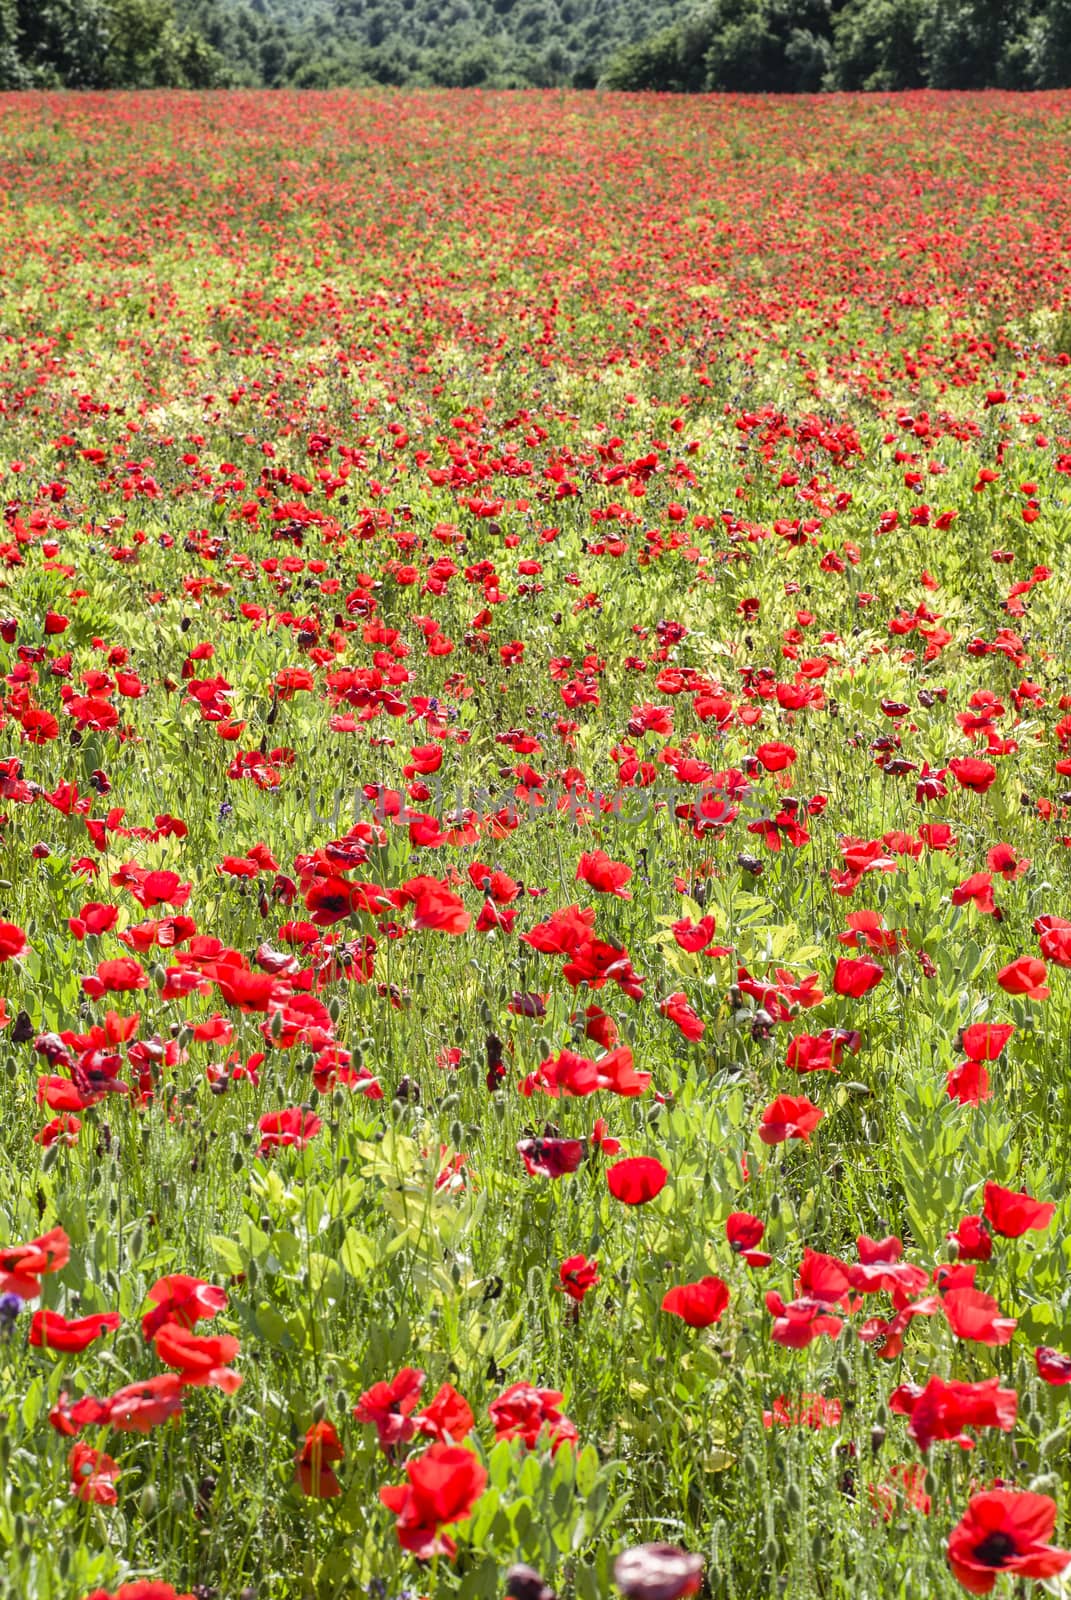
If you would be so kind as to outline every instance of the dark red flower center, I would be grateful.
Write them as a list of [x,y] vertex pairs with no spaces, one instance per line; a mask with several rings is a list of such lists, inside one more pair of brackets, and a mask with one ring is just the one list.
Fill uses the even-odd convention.
[[1002,1530],[994,1530],[974,1549],[973,1556],[977,1563],[993,1568],[1003,1568],[1017,1552],[1017,1545],[1013,1536]]

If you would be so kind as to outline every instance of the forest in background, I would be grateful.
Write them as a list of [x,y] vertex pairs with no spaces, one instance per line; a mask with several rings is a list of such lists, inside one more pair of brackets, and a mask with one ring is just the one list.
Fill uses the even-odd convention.
[[682,92],[811,92],[839,90],[1050,88],[1071,85],[1071,0],[699,0],[384,0],[0,0],[0,88],[295,87],[441,86],[502,88],[559,87]]

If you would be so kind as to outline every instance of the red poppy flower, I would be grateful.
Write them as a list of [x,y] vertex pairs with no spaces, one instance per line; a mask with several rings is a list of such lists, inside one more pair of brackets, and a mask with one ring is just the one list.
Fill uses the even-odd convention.
[[0,1249],[0,1294],[12,1293],[25,1300],[36,1298],[41,1292],[40,1276],[61,1270],[70,1260],[70,1241],[63,1228],[57,1226],[48,1233],[25,1244]]
[[782,742],[773,741],[758,746],[755,751],[755,757],[767,772],[776,773],[783,771],[797,760],[797,752],[793,746]]
[[977,1428],[994,1427],[1007,1432],[1014,1428],[1017,1414],[1017,1395],[1014,1389],[1001,1389],[997,1377],[974,1383],[945,1380],[935,1374],[923,1388],[906,1384],[895,1390],[889,1400],[890,1410],[910,1417],[908,1432],[925,1454],[933,1442],[948,1440],[970,1449],[975,1442],[962,1431],[967,1427]]
[[68,1459],[71,1482],[71,1494],[85,1503],[112,1505],[117,1503],[117,1492],[115,1486],[121,1474],[121,1470],[113,1458],[79,1441],[73,1446]]
[[586,883],[598,892],[609,894],[624,900],[629,900],[633,897],[624,887],[632,877],[632,869],[625,863],[614,861],[602,849],[581,854],[574,881]]
[[984,1215],[994,1232],[1008,1238],[1019,1238],[1029,1230],[1045,1231],[1057,1209],[1054,1203],[1037,1201],[1024,1192],[1012,1191],[988,1181],[984,1189]]
[[98,962],[96,974],[82,978],[82,989],[90,999],[100,999],[105,993],[124,993],[148,988],[149,977],[138,962],[128,957]]
[[760,1121],[759,1136],[763,1143],[771,1145],[791,1139],[807,1140],[826,1114],[806,1097],[780,1095],[763,1110]]
[[[182,1378],[177,1374],[168,1372],[122,1388],[103,1402],[95,1402],[101,1409],[101,1415],[86,1418],[89,1422],[110,1427],[122,1432],[146,1433],[182,1412]],[[73,1409],[76,1421],[83,1401]]]
[[996,981],[1006,992],[1039,1001],[1047,999],[1051,993],[1046,984],[1047,970],[1044,962],[1036,958],[1023,956],[1003,968],[998,972]]
[[861,999],[880,983],[884,975],[884,969],[877,963],[865,958],[842,957],[837,960],[833,982],[833,992],[839,995],[855,999]]
[[25,933],[18,925],[5,921],[0,921],[0,964],[15,959],[21,958],[29,948]]
[[425,1376],[423,1371],[406,1367],[400,1370],[393,1380],[377,1382],[360,1397],[352,1412],[358,1422],[376,1426],[380,1449],[387,1453],[395,1444],[406,1442],[414,1437],[416,1426],[410,1416],[418,1404]]
[[519,1381],[508,1388],[489,1405],[488,1410],[495,1428],[496,1441],[505,1438],[521,1438],[529,1449],[534,1449],[543,1437],[549,1440],[554,1451],[564,1442],[577,1440],[577,1430],[572,1421],[561,1413],[560,1405],[563,1395],[557,1391],[543,1389]]
[[336,1430],[330,1421],[322,1420],[308,1428],[303,1444],[296,1453],[297,1480],[303,1494],[315,1498],[333,1498],[341,1495],[341,1486],[331,1464],[344,1459],[345,1453]]
[[697,1282],[676,1286],[666,1293],[661,1303],[662,1310],[679,1317],[691,1328],[705,1328],[718,1323],[728,1305],[730,1296],[728,1286],[718,1276],[707,1276]]
[[765,1223],[758,1217],[746,1212],[732,1212],[726,1220],[726,1236],[728,1244],[734,1253],[744,1254],[745,1258],[762,1240],[765,1230]]
[[84,1600],[196,1600],[190,1592],[179,1594],[170,1583],[153,1580],[136,1580],[130,1583],[120,1585],[119,1589],[111,1592],[99,1589],[84,1597]]
[[1011,1024],[975,1023],[962,1030],[961,1039],[961,1046],[971,1062],[991,1062],[997,1060],[1016,1029]]
[[472,1453],[464,1448],[435,1443],[422,1455],[408,1461],[405,1467],[408,1482],[404,1485],[383,1487],[379,1499],[397,1516],[396,1531],[400,1546],[424,1561],[442,1553],[451,1559],[456,1552],[453,1541],[441,1534],[441,1528],[469,1517],[486,1484],[487,1473]]
[[992,1237],[982,1217],[969,1216],[964,1218],[957,1229],[949,1232],[946,1236],[947,1240],[956,1247],[956,1258],[965,1261],[988,1261],[992,1255]]
[[671,931],[678,946],[687,953],[694,954],[706,951],[709,956],[726,955],[728,951],[721,947],[714,949],[710,948],[716,929],[715,919],[711,914],[702,918],[700,922],[694,924],[687,918],[683,918],[672,924]]
[[943,1297],[942,1305],[952,1331],[959,1338],[993,1346],[1001,1346],[1010,1342],[1017,1324],[1015,1319],[1003,1317],[997,1301],[981,1291],[970,1287],[949,1290]]
[[581,1302],[589,1290],[598,1284],[598,1259],[589,1259],[582,1255],[574,1255],[564,1260],[559,1267],[559,1285],[563,1292],[576,1302]]
[[214,1386],[229,1394],[234,1393],[242,1384],[244,1378],[227,1365],[240,1351],[238,1338],[229,1335],[204,1337],[198,1336],[174,1323],[167,1323],[155,1334],[154,1343],[158,1358],[166,1365],[179,1371],[184,1386]]
[[630,1206],[648,1203],[660,1193],[668,1180],[668,1172],[661,1162],[652,1157],[640,1156],[621,1159],[609,1167],[606,1173],[607,1181],[611,1194],[617,1199]]
[[52,1310],[37,1310],[32,1317],[28,1340],[31,1346],[67,1353],[79,1353],[108,1332],[116,1330],[121,1325],[121,1317],[116,1313],[106,1313],[70,1320]]
[[948,762],[948,768],[960,786],[975,793],[984,794],[996,779],[997,773],[996,768],[990,763],[974,757],[954,758]]
[[408,881],[390,895],[392,900],[399,908],[412,904],[413,908],[413,923],[416,928],[436,930],[453,935],[465,934],[472,919],[460,898],[451,892],[440,880],[430,876],[423,876]]
[[1040,1347],[1035,1350],[1035,1360],[1038,1374],[1045,1382],[1055,1386],[1062,1386],[1071,1383],[1071,1357],[1057,1351],[1050,1347]]
[[558,1179],[577,1170],[586,1157],[586,1145],[583,1139],[564,1139],[556,1137],[545,1137],[541,1139],[529,1139],[518,1142],[517,1149],[523,1160],[529,1175]]
[[838,1398],[829,1399],[817,1393],[802,1393],[797,1401],[781,1395],[774,1400],[771,1409],[763,1411],[763,1425],[768,1429],[774,1426],[789,1427],[806,1427],[816,1430],[838,1426],[842,1416],[842,1404]]
[[947,1075],[946,1086],[948,1096],[964,1105],[977,1105],[991,1098],[988,1073],[984,1065],[977,1061],[969,1060],[950,1070]]
[[142,1317],[142,1330],[145,1340],[151,1340],[160,1327],[169,1321],[191,1330],[199,1319],[212,1319],[228,1305],[227,1291],[196,1278],[181,1274],[173,1274],[161,1278],[148,1291],[146,1297],[155,1308]]
[[659,1004],[660,1013],[674,1023],[686,1039],[695,1043],[702,1038],[705,1031],[705,1025],[691,1005],[683,991],[676,991]]
[[257,1154],[263,1157],[278,1148],[289,1147],[303,1150],[322,1129],[322,1120],[312,1112],[299,1107],[292,1107],[263,1115],[259,1120],[258,1126],[262,1137]]
[[1036,919],[1033,926],[1038,935],[1041,954],[1046,960],[1065,968],[1071,967],[1071,922],[1055,916],[1043,916]]
[[443,1383],[431,1403],[413,1416],[412,1421],[418,1432],[447,1444],[458,1444],[468,1436],[475,1424],[475,1417],[467,1402],[450,1383]]
[[958,1581],[972,1594],[991,1593],[1001,1572],[1033,1579],[1046,1579],[1064,1571],[1071,1561],[1071,1552],[1052,1547],[1048,1542],[1054,1532],[1057,1513],[1056,1502],[1046,1496],[1023,1491],[996,1489],[972,1495],[964,1515],[949,1536],[947,1550],[949,1564]]
[[837,1337],[843,1325],[843,1318],[829,1314],[827,1305],[821,1301],[803,1298],[786,1303],[775,1290],[765,1296],[766,1307],[774,1319],[771,1329],[771,1339],[783,1347],[791,1349],[803,1349],[820,1336]]

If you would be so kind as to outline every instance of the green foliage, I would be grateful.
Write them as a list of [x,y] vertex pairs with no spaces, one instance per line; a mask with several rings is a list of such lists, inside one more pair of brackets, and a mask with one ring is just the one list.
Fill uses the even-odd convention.
[[925,62],[920,35],[924,14],[924,0],[849,0],[833,21],[833,32],[836,87],[847,90],[882,91],[917,88],[925,84]]
[[[1071,82],[1071,4],[1066,0],[715,0],[699,17],[692,14],[611,57],[603,72],[604,87],[633,90],[810,93],[822,88],[856,90],[1019,88],[1057,87]],[[701,35],[710,41],[700,67],[689,56],[689,43]]]
[[171,0],[0,0],[0,87],[93,88],[211,87],[225,80],[224,61],[200,32],[180,26]]
[[245,86],[323,88],[336,86],[567,87],[638,91],[811,93],[822,89],[887,90],[918,88],[1049,88],[1071,83],[1071,0],[712,0],[698,7],[693,0],[622,0],[608,8],[593,0],[0,0],[0,87],[120,88]]

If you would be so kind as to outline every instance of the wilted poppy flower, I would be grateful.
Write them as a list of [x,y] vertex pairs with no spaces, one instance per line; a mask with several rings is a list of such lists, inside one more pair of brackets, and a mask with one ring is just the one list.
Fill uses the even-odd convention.
[[1057,1513],[1056,1502],[1044,1495],[1005,1489],[995,1489],[972,1495],[964,1515],[949,1536],[947,1548],[948,1561],[954,1575],[969,1592],[976,1594],[991,1593],[1001,1572],[1033,1579],[1046,1579],[1064,1571],[1071,1561],[1071,1552],[1052,1547],[1048,1542],[1054,1532]]
[[674,1600],[697,1593],[701,1587],[704,1563],[701,1556],[688,1553],[678,1547],[663,1543],[653,1543],[632,1548],[619,1555],[614,1562],[614,1582],[628,1600]]
[[652,1157],[641,1156],[621,1159],[609,1167],[606,1173],[607,1181],[611,1194],[617,1199],[630,1206],[644,1204],[655,1198],[662,1190],[668,1179],[668,1172],[661,1162]]
[[333,1498],[341,1495],[341,1486],[331,1464],[343,1460],[345,1453],[333,1424],[326,1420],[320,1420],[308,1429],[303,1443],[296,1453],[297,1480],[303,1494],[315,1498]]
[[666,1293],[661,1303],[662,1310],[678,1317],[691,1328],[706,1328],[719,1322],[729,1302],[729,1289],[722,1279],[716,1276],[707,1276],[697,1282],[676,1286]]

